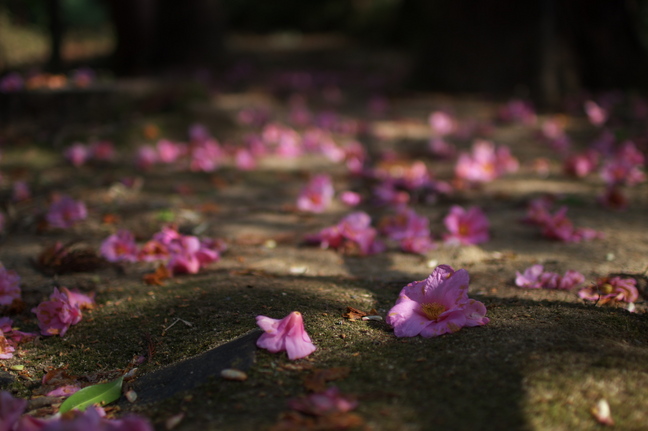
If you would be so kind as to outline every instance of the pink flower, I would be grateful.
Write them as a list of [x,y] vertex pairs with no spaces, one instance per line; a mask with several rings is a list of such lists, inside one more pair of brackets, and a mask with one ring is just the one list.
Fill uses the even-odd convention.
[[384,249],[384,244],[377,239],[377,231],[371,227],[371,218],[365,212],[357,211],[346,216],[336,225],[321,230],[318,234],[305,237],[308,243],[319,244],[321,248],[332,248],[348,254],[353,254],[368,255],[382,252]]
[[489,240],[489,222],[486,216],[480,208],[476,207],[472,207],[466,211],[463,207],[455,205],[451,207],[449,214],[444,219],[444,225],[450,233],[444,236],[444,241],[449,244],[454,245],[466,245],[482,243]]
[[41,332],[41,334],[46,336],[57,335],[63,337],[71,325],[77,324],[81,319],[82,315],[78,305],[72,306],[66,294],[59,292],[57,288],[54,288],[54,291],[50,297],[50,300],[42,302],[31,311],[36,314]]
[[344,413],[353,410],[359,405],[355,398],[341,394],[337,387],[331,386],[324,391],[307,395],[289,400],[288,404],[291,409],[314,416],[320,416],[335,413]]
[[497,147],[490,141],[482,140],[477,140],[473,145],[471,154],[465,153],[461,153],[455,167],[455,175],[460,179],[475,183],[490,182],[506,173],[517,171],[519,164],[517,159],[512,156],[508,147],[503,146]]
[[607,121],[608,117],[608,113],[605,109],[600,106],[595,102],[591,100],[587,100],[584,104],[584,108],[590,123],[596,126],[601,126]]
[[78,385],[66,385],[59,387],[47,393],[46,396],[61,397],[67,397],[75,393],[81,389],[82,388]]
[[186,149],[183,145],[174,142],[166,139],[161,139],[156,143],[157,155],[160,162],[169,164],[174,162],[183,155]]
[[469,275],[464,269],[455,271],[449,266],[440,264],[426,280],[412,282],[403,288],[395,305],[387,314],[386,322],[394,328],[394,332],[397,337],[412,337],[419,335],[427,338],[455,332],[464,327],[480,326],[487,324],[489,320],[485,315],[487,311],[483,303],[468,298]]
[[286,351],[289,359],[293,360],[305,357],[315,351],[316,347],[312,342],[304,327],[303,318],[301,312],[293,311],[283,319],[279,320],[260,315],[255,318],[258,326],[265,331],[257,341],[257,346],[273,353],[282,351]]
[[89,148],[89,152],[94,160],[105,161],[110,161],[114,159],[115,155],[115,149],[113,143],[110,141],[103,140],[105,141],[98,141],[92,142]]
[[617,276],[615,277],[604,277],[599,279],[596,283],[582,289],[578,293],[579,297],[586,300],[597,301],[601,304],[613,302],[619,302],[634,303],[639,297],[638,291],[636,287],[636,280],[632,278],[622,278]]
[[298,198],[297,199],[297,208],[302,211],[317,213],[323,213],[332,201],[334,193],[333,185],[330,176],[323,174],[314,176],[307,185],[302,189]]
[[23,413],[27,406],[27,400],[15,398],[8,392],[4,391],[0,391],[0,431],[9,431],[14,430],[14,427]]
[[15,345],[7,338],[2,330],[0,330],[0,359],[8,359],[12,358],[15,351]]
[[208,140],[200,141],[191,148],[191,156],[190,169],[193,171],[198,171],[211,172],[217,169],[221,164],[223,157],[223,151],[219,143],[214,139],[206,139]]
[[594,171],[598,163],[599,153],[594,150],[590,150],[582,154],[576,154],[567,158],[564,163],[564,171],[569,175],[582,178]]
[[0,262],[0,305],[9,305],[16,300],[20,300],[21,296],[20,281],[20,277],[14,270],[6,270]]
[[15,181],[12,186],[12,199],[14,202],[18,202],[26,200],[31,197],[31,192],[29,186],[26,182],[22,181]]
[[[154,238],[166,245],[169,255],[167,266],[173,273],[180,274],[184,273],[193,274],[198,273],[203,266],[216,261],[220,259],[220,251],[224,250],[224,245],[215,241],[201,240],[197,237],[180,234],[168,228],[161,233],[157,234]],[[171,237],[171,239],[165,239],[164,236]]]
[[590,240],[600,238],[604,235],[602,233],[589,228],[575,228],[571,220],[566,217],[567,207],[563,206],[553,215],[549,215],[547,219],[541,224],[543,235],[550,239],[554,239],[566,242],[578,242],[582,240]]
[[90,156],[90,152],[86,145],[77,142],[65,149],[64,154],[65,158],[74,166],[77,167],[81,166],[86,163]]
[[257,167],[257,162],[254,156],[250,150],[242,148],[240,148],[235,151],[234,158],[236,167],[241,170],[246,171],[253,170]]
[[138,251],[133,234],[127,230],[120,230],[115,234],[111,235],[104,240],[100,248],[100,254],[107,260],[111,262],[117,262],[121,261],[136,262],[138,259]]
[[85,205],[82,201],[77,201],[66,195],[58,197],[51,204],[45,219],[51,227],[58,228],[68,228],[72,226],[78,221],[83,220],[87,217],[87,210]]
[[540,281],[540,277],[544,271],[544,266],[537,264],[527,268],[522,274],[516,271],[516,276],[515,283],[518,287],[531,288],[535,289],[543,287]]
[[586,278],[580,273],[573,270],[568,270],[562,278],[559,274],[552,272],[545,272],[542,265],[536,264],[526,269],[523,274],[516,272],[515,284],[519,287],[535,289],[539,288],[568,290],[584,282]]
[[435,136],[445,136],[451,134],[455,131],[457,127],[456,120],[450,115],[444,112],[440,111],[435,111],[430,114],[428,118],[428,122],[430,126],[432,134]]
[[155,148],[149,145],[141,146],[137,149],[136,159],[135,163],[138,169],[145,170],[149,170],[158,160],[158,154]]
[[381,232],[394,241],[398,241],[401,249],[406,252],[417,253],[422,254],[434,248],[429,228],[429,219],[419,215],[412,209],[401,209],[396,215],[384,218],[381,223]]
[[529,103],[519,99],[513,99],[500,109],[499,116],[501,120],[509,122],[518,121],[527,125],[531,125],[535,123],[537,118],[533,106]]
[[169,256],[168,246],[157,240],[153,239],[144,244],[138,252],[137,259],[141,261],[150,262],[158,260],[166,260]]
[[67,298],[67,301],[71,307],[76,307],[80,309],[92,309],[96,304],[94,297],[94,292],[88,295],[81,293],[76,289],[72,291],[65,287],[61,287],[61,291],[64,293]]
[[362,198],[360,194],[352,191],[345,191],[340,194],[340,199],[345,205],[349,206],[354,207],[360,204]]

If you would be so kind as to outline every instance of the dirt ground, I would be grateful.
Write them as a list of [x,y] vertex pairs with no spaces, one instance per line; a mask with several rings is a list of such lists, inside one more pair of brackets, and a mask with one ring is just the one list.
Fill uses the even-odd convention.
[[[23,331],[37,331],[37,323],[30,309],[49,296],[55,285],[96,293],[97,306],[63,337],[43,337],[21,346],[14,358],[2,361],[2,387],[30,400],[42,394],[41,378],[46,371],[62,367],[85,384],[115,377],[141,354],[147,358],[137,369],[140,376],[201,353],[256,329],[255,316],[262,314],[278,319],[298,309],[318,350],[305,359],[290,362],[285,355],[258,350],[244,382],[209,378],[199,387],[152,404],[120,403],[113,415],[132,411],[150,418],[158,430],[170,429],[169,419],[178,419],[175,430],[306,429],[443,430],[592,430],[602,428],[591,412],[600,400],[607,400],[617,429],[643,430],[648,422],[648,326],[644,296],[636,302],[637,312],[582,301],[574,291],[520,289],[514,285],[515,273],[537,263],[561,274],[570,269],[583,273],[589,283],[609,274],[632,275],[645,290],[648,263],[648,184],[644,183],[628,190],[629,207],[621,212],[602,208],[596,201],[605,186],[595,173],[581,180],[564,175],[557,153],[536,138],[537,127],[493,121],[502,102],[478,96],[455,96],[398,91],[396,84],[388,90],[389,111],[373,117],[366,112],[366,94],[340,86],[345,99],[334,105],[340,116],[364,121],[367,130],[356,138],[375,155],[389,148],[410,160],[423,160],[438,178],[451,180],[454,162],[432,157],[426,149],[430,131],[426,116],[439,108],[453,113],[461,121],[493,124],[485,136],[499,145],[507,145],[520,162],[520,170],[477,188],[457,191],[435,203],[413,205],[417,212],[428,217],[435,240],[444,232],[443,219],[451,205],[480,206],[491,220],[491,241],[478,245],[454,247],[443,245],[423,255],[405,254],[394,248],[373,256],[349,256],[303,244],[304,236],[336,223],[351,210],[337,201],[321,215],[295,211],[295,200],[306,180],[314,173],[330,173],[337,192],[352,189],[369,196],[367,183],[346,174],[344,166],[313,155],[294,159],[264,158],[257,169],[243,172],[228,164],[213,172],[191,172],[158,165],[146,172],[133,167],[134,147],[164,137],[183,140],[189,125],[200,121],[219,141],[236,143],[250,128],[235,121],[240,108],[265,105],[277,121],[288,115],[285,94],[249,82],[220,85],[195,97],[193,85],[168,86],[169,81],[110,83],[112,98],[87,90],[82,108],[66,105],[69,95],[42,95],[43,109],[15,116],[2,127],[2,195],[9,222],[0,242],[0,263],[21,275],[24,310],[4,310]],[[224,239],[229,247],[220,260],[196,274],[173,277],[160,286],[145,284],[141,278],[155,267],[144,263],[108,265],[88,271],[48,276],[31,264],[46,246],[60,240],[96,250],[107,236],[122,228],[130,229],[142,243],[168,221],[177,224],[182,232]],[[385,315],[406,283],[427,277],[438,263],[466,269],[471,277],[470,296],[485,303],[491,323],[435,338],[396,338],[384,321],[350,321],[342,316],[348,306]],[[289,412],[287,400],[308,393],[303,380],[319,369],[348,367],[348,375],[331,382],[345,394],[353,394],[359,402],[353,416],[297,420]],[[548,193],[559,195],[575,225],[603,231],[604,239],[565,244],[542,237],[537,228],[521,222],[528,200]],[[39,221],[53,192],[64,192],[86,202],[89,218],[68,229],[43,228]],[[62,157],[62,149],[75,140],[113,138],[118,150],[117,162],[72,167]],[[601,132],[581,114],[562,114],[575,148],[584,148]],[[10,203],[10,183],[20,178],[30,183],[34,196],[26,202]],[[363,203],[360,208],[377,220],[391,209]],[[539,157],[549,160],[549,172],[540,175],[533,166]],[[454,140],[459,150],[469,150],[473,136]],[[141,187],[123,187],[118,180],[137,177]],[[41,416],[56,411],[56,403],[31,412]]]

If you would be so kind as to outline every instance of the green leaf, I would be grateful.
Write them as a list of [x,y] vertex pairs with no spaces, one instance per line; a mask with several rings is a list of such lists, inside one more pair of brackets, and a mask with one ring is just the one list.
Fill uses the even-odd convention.
[[83,411],[89,406],[96,404],[108,404],[118,399],[121,395],[121,390],[124,376],[122,376],[113,381],[101,384],[94,385],[86,387],[78,391],[65,400],[61,405],[59,412],[64,413],[73,409],[77,409]]
[[175,216],[174,212],[170,209],[163,209],[157,213],[156,219],[161,222],[172,222],[175,220]]

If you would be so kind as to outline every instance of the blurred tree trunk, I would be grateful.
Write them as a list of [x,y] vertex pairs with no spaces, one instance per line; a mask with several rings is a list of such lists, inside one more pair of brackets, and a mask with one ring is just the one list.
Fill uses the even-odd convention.
[[416,85],[432,89],[448,91],[497,93],[532,97],[548,106],[554,105],[566,95],[585,89],[645,86],[648,75],[648,55],[640,42],[627,1],[617,0],[491,0],[487,1],[461,0],[403,0],[401,21],[408,27],[403,30],[405,41],[413,53],[415,66],[414,77]]
[[48,69],[53,72],[60,72],[62,55],[61,54],[62,41],[64,32],[61,5],[60,0],[47,0],[47,4],[49,20],[50,44],[50,50],[48,64]]
[[154,67],[163,67],[189,65],[206,65],[218,61],[222,53],[224,30],[223,12],[218,0],[108,0],[111,6],[118,41],[115,53],[116,69],[124,73],[142,73]]

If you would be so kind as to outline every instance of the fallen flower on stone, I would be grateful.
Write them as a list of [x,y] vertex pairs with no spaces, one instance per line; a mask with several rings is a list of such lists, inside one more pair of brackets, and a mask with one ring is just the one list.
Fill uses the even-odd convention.
[[357,400],[351,396],[343,395],[336,386],[332,386],[322,392],[318,392],[297,398],[294,398],[288,401],[288,405],[291,409],[314,416],[318,416],[335,413],[343,413],[348,412],[354,409],[358,406]]
[[334,188],[330,176],[325,174],[321,174],[313,177],[305,187],[301,191],[297,199],[297,208],[301,211],[316,213],[323,213],[331,203],[334,195]]
[[335,249],[347,254],[351,254],[368,255],[382,252],[384,249],[384,244],[377,239],[377,231],[371,225],[371,219],[369,215],[363,212],[359,211],[346,215],[337,225],[322,229],[317,235],[306,236],[306,242],[314,244],[319,244],[321,248],[330,248]]
[[20,417],[27,406],[27,400],[15,398],[8,392],[4,391],[0,391],[0,431],[9,431],[13,430]]
[[66,385],[59,387],[47,393],[46,396],[61,397],[67,397],[75,393],[81,389],[82,388],[78,385]]
[[1,262],[0,265],[0,305],[10,305],[16,300],[20,300],[21,296],[20,281],[20,276],[14,271],[5,269]]
[[544,236],[550,239],[559,240],[565,242],[576,242],[602,238],[603,234],[590,228],[578,228],[574,227],[572,221],[566,217],[567,207],[563,206],[553,215],[549,214],[543,223],[541,223],[543,237]]
[[457,332],[463,327],[469,327],[485,325],[489,322],[489,318],[485,317],[487,310],[483,303],[469,298],[467,293],[469,282],[469,276],[467,271],[463,269],[456,271],[448,265],[439,265],[427,279],[410,283],[403,288],[395,305],[387,314],[386,322],[394,328],[394,334],[398,337],[413,337],[417,335],[427,338]]
[[315,351],[316,347],[312,342],[304,327],[302,314],[298,311],[294,311],[284,318],[280,320],[260,315],[255,318],[258,326],[265,331],[257,341],[257,346],[273,353],[282,351],[286,351],[289,359],[293,360],[305,357]]
[[603,277],[597,280],[597,282],[580,290],[577,295],[584,300],[595,301],[600,304],[619,302],[633,303],[640,297],[636,285],[636,280],[633,278],[624,278],[616,276],[614,277]]
[[423,254],[435,247],[431,235],[429,227],[429,219],[423,216],[419,216],[412,208],[404,208],[399,210],[397,214],[383,218],[380,224],[380,228],[382,233],[392,240],[397,241],[402,251],[406,252]]
[[77,324],[81,319],[82,315],[78,304],[72,305],[67,295],[55,288],[48,301],[43,301],[31,311],[36,314],[42,335],[50,336],[57,335],[63,337],[71,325]]
[[49,226],[56,228],[68,228],[72,226],[77,222],[83,220],[87,217],[87,210],[85,205],[82,201],[77,201],[66,195],[62,195],[55,198],[50,207],[46,215],[46,219]]
[[447,244],[454,245],[466,245],[482,243],[490,240],[489,231],[489,222],[486,216],[480,208],[476,207],[472,207],[467,210],[459,206],[455,205],[451,207],[449,214],[444,219],[444,225],[450,233],[443,236],[444,240]]
[[133,234],[127,230],[123,229],[105,239],[100,248],[100,254],[107,260],[111,262],[119,262],[121,261],[134,262],[138,260],[138,251]]
[[515,284],[519,287],[534,289],[542,288],[549,289],[555,289],[568,290],[583,283],[586,278],[580,273],[573,270],[569,270],[562,276],[553,272],[545,272],[543,265],[537,264],[528,268],[522,273],[516,272]]
[[457,178],[473,183],[482,183],[492,181],[507,173],[518,171],[519,164],[518,160],[510,154],[509,148],[505,146],[496,147],[492,142],[484,140],[476,140],[473,146],[471,153],[462,152],[460,155],[455,168],[455,174]]

